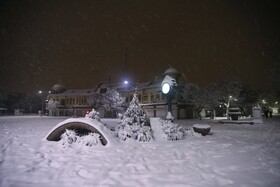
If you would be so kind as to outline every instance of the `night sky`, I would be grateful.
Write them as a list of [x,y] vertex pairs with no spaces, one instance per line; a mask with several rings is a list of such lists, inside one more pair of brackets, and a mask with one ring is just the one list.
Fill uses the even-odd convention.
[[255,89],[269,89],[268,78],[274,62],[280,54],[280,7],[277,0],[250,1],[228,0],[169,0],[146,1],[138,0],[87,0],[68,1],[51,0],[17,1],[0,1],[0,90],[31,93],[41,90],[49,90],[54,84],[59,82],[67,88],[94,88],[98,82],[111,80],[114,84],[122,81],[125,61],[125,48],[127,48],[127,67],[133,82],[142,82],[152,80],[156,76],[161,76],[165,69],[171,66],[179,70],[185,80],[205,87],[211,82],[218,80],[230,75],[238,76],[243,83]]

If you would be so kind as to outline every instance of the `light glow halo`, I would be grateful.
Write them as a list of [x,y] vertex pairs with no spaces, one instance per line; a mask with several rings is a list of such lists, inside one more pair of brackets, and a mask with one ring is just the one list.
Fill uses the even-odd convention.
[[170,85],[168,83],[164,83],[162,86],[162,92],[165,94],[169,93],[170,89]]

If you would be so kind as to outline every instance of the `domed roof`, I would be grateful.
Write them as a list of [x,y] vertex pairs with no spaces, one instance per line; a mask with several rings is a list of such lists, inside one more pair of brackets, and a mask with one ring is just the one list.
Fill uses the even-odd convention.
[[176,77],[180,75],[180,74],[175,68],[171,67],[167,68],[169,69],[166,69],[163,75],[166,76],[164,75],[169,75],[174,77],[175,76]]
[[60,91],[65,90],[64,86],[59,83],[57,84],[56,84],[51,88],[55,91]]

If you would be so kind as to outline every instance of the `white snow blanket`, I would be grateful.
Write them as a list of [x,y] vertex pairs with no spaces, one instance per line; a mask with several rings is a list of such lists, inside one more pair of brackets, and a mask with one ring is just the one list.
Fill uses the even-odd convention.
[[[59,186],[66,187],[90,187],[94,186],[101,187],[126,187],[130,186],[137,187],[223,187],[243,187],[278,187],[280,179],[280,118],[264,119],[264,124],[222,124],[214,120],[179,120],[174,121],[186,128],[190,128],[197,123],[211,125],[211,135],[203,136],[188,136],[179,141],[154,141],[142,143],[135,141],[119,143],[114,146],[90,146],[64,147],[56,141],[41,141],[54,125],[66,119],[65,118],[45,117],[0,117],[0,187],[35,187],[42,186],[54,187]],[[113,120],[107,121],[102,119],[103,122],[108,123]]]

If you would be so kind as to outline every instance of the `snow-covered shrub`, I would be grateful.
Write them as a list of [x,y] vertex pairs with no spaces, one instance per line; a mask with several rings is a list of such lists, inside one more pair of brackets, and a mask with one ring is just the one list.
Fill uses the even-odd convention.
[[182,125],[176,124],[175,124],[169,120],[163,120],[161,121],[162,129],[163,131],[166,139],[169,140],[182,140],[184,137],[184,129],[180,126]]
[[101,138],[99,134],[97,133],[93,133],[91,132],[86,135],[82,136],[79,136],[76,132],[75,130],[70,130],[66,129],[66,131],[61,135],[61,139],[60,142],[62,142],[62,145],[71,146],[69,145],[75,144],[79,144],[87,146],[100,145],[101,143],[100,138]]
[[88,133],[90,134],[81,137],[81,141],[84,145],[89,146],[97,145],[100,144],[100,135],[96,133]]
[[99,114],[100,116],[99,112],[98,112],[93,109],[92,110],[92,111],[87,114],[86,114],[85,118],[88,118],[95,119],[100,122],[100,119]]
[[150,141],[152,138],[153,140],[152,136],[150,124],[150,121],[145,111],[144,110],[138,103],[137,93],[135,93],[133,98],[129,106],[123,116],[119,115],[120,122],[119,123],[116,130],[116,135],[119,139],[123,141],[127,140],[127,138],[131,138],[140,141]]
[[149,141],[153,139],[151,131],[151,127],[145,126],[143,126],[143,127],[139,129],[137,140],[138,138],[138,141],[142,141],[144,142]]
[[72,144],[77,141],[78,137],[76,132],[74,130],[70,130],[66,129],[66,130],[61,136],[61,140],[63,145],[68,145]]

